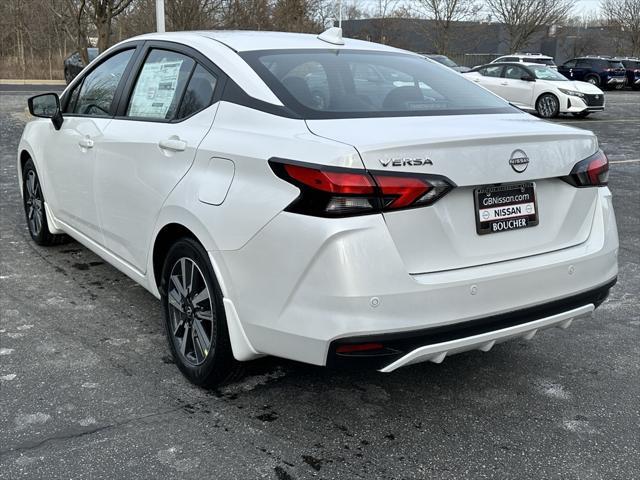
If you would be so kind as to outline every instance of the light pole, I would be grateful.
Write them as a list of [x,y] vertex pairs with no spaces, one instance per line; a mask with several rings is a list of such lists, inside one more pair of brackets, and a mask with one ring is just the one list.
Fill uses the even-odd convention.
[[165,32],[165,19],[164,0],[156,0],[156,20],[157,32]]

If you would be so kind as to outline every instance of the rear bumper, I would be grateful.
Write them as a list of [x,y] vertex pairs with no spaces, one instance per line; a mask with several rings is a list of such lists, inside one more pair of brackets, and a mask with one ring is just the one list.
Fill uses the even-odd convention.
[[[590,315],[608,296],[610,288],[616,283],[616,278],[602,286],[581,294],[530,308],[447,326],[402,333],[345,338],[334,341],[330,345],[327,365],[335,367],[346,366],[353,366],[375,368],[383,372],[390,372],[403,366],[426,361],[441,363],[447,356],[469,350],[479,350],[487,352],[496,344],[515,338],[532,339],[539,330],[558,326],[564,329],[568,328],[574,319]],[[350,354],[339,353],[340,346],[373,343],[382,345],[382,349]]]
[[[434,346],[433,340],[414,340],[425,332],[458,331],[457,338],[448,338],[443,341],[463,341],[443,346],[436,353],[454,353],[462,348],[485,348],[492,340],[499,341],[548,326],[533,324],[522,330],[495,333],[495,338],[468,339],[477,333],[463,330],[489,321],[518,318],[504,328],[540,320],[548,321],[550,325],[565,322],[568,317],[549,318],[582,307],[597,306],[600,295],[569,304],[562,302],[606,285],[617,276],[618,239],[610,192],[607,187],[599,189],[590,235],[583,243],[553,252],[473,267],[414,275],[408,273],[382,217],[376,215],[326,221],[289,213],[280,214],[239,251],[209,252],[225,285],[226,303],[233,304],[244,337],[254,355],[267,354],[318,365],[333,364],[336,346],[360,337],[406,336],[415,339],[377,368],[385,368],[405,355],[426,346]],[[433,350],[422,350],[404,363],[432,359]],[[539,312],[537,316],[521,317],[523,312]],[[505,325],[495,325],[492,332],[500,331]],[[560,310],[551,311],[549,305],[560,305]],[[583,315],[583,310],[569,315]]]
[[614,84],[624,84],[626,81],[626,76],[624,77],[620,76],[622,77],[609,77],[607,80],[607,84],[611,85]]

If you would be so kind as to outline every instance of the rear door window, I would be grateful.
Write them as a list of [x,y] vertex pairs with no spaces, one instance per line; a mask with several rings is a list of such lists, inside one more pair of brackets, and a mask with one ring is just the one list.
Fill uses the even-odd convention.
[[212,101],[217,82],[217,78],[212,74],[200,65],[197,65],[190,79],[182,100],[176,119],[182,119],[190,116],[202,110],[210,105]]
[[189,57],[179,53],[157,49],[152,49],[148,55],[140,71],[128,106],[126,115],[130,117],[160,120],[169,120],[173,119],[178,110],[179,105],[188,80],[195,66],[195,61]]
[[503,68],[502,64],[497,66],[491,66],[485,67],[479,70],[479,71],[483,76],[492,77],[500,77]]
[[505,78],[521,80],[520,79],[527,74],[521,67],[515,66],[506,66],[505,69]]

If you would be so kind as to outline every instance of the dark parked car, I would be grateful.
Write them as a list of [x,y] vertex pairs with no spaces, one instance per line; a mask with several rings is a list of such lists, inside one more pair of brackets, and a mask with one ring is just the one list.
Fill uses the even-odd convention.
[[[83,61],[80,53],[76,51],[67,57],[64,61],[64,77],[67,84],[69,84],[82,70],[86,66]],[[89,47],[87,50],[87,56],[89,63],[98,56],[99,52],[98,48]]]
[[470,68],[465,66],[459,66],[452,60],[448,57],[444,55],[432,54],[425,54],[424,56],[435,61],[453,69],[454,70],[463,73],[470,71]]
[[640,90],[640,59],[636,58],[624,58],[620,59],[616,59],[623,64],[626,70],[627,80],[627,85],[630,86],[634,90]]
[[593,84],[603,89],[622,89],[626,82],[626,69],[620,61],[604,57],[579,57],[568,61],[558,67],[558,71],[571,80],[585,81]]

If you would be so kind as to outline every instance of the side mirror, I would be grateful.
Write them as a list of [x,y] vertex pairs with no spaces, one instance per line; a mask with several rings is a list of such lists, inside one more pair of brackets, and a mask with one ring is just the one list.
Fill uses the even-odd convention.
[[521,75],[521,80],[526,81],[535,82],[535,78],[533,76],[529,75],[523,75],[522,77]]
[[28,98],[28,105],[31,115],[41,118],[50,118],[56,130],[60,129],[63,122],[63,118],[60,107],[60,103],[58,95],[55,93],[47,93]]

